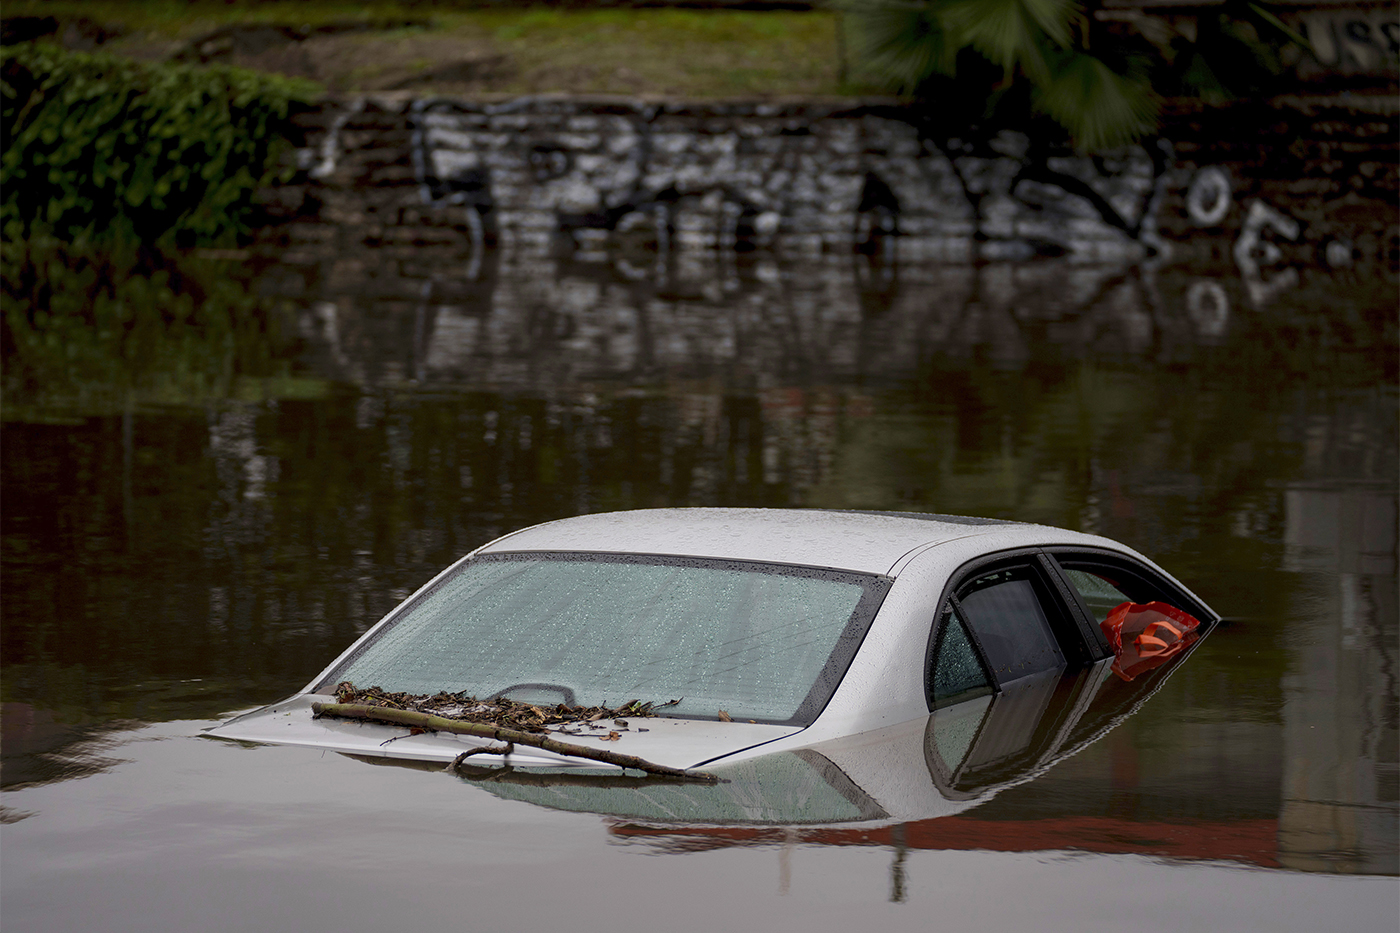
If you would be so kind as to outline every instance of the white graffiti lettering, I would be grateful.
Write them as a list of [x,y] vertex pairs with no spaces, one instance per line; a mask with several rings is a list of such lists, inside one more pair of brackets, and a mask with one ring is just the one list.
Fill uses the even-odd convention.
[[1188,214],[1195,225],[1203,227],[1216,226],[1224,219],[1232,203],[1230,179],[1225,171],[1219,167],[1211,166],[1199,170],[1194,176],[1187,192],[1186,203]]

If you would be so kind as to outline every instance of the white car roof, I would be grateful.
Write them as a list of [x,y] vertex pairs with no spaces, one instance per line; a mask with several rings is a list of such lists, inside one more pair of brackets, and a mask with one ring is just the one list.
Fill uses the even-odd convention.
[[675,508],[592,514],[563,519],[523,529],[484,545],[476,554],[542,551],[577,551],[684,556],[782,563],[893,575],[902,558],[924,548],[962,538],[987,537],[988,550],[1052,544],[1096,545],[1122,549],[1114,541],[1052,527],[993,519],[914,513],[779,509]]

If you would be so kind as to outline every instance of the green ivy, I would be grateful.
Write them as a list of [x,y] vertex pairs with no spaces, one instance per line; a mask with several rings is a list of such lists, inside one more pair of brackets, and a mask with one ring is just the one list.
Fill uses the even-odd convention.
[[290,118],[296,107],[310,100],[318,90],[309,83],[229,67],[137,62],[106,54],[69,52],[50,44],[12,46],[0,52],[0,91],[3,95],[3,159],[0,163],[0,232],[8,244],[46,233],[70,243],[136,242],[164,246],[192,246],[226,242],[247,230],[256,188],[271,180],[293,127]]

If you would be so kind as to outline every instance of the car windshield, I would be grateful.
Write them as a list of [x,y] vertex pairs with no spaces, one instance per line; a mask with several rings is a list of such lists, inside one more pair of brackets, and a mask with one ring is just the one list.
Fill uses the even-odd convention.
[[807,724],[821,711],[846,669],[890,583],[885,577],[822,569],[715,560],[562,553],[485,555],[467,562],[417,598],[323,680],[323,689],[342,681],[412,694],[467,693],[481,699],[500,694],[533,703],[616,706],[634,700],[660,704],[679,699],[667,714],[714,718],[723,710],[736,721]]

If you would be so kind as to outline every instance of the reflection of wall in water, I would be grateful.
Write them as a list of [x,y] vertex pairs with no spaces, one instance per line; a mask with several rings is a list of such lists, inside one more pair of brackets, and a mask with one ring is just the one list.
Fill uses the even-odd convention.
[[[914,265],[885,276],[864,257],[827,256],[791,263],[765,258],[736,263],[714,252],[689,255],[662,274],[632,277],[620,265],[586,264],[549,257],[500,256],[486,277],[473,283],[458,276],[449,259],[434,273],[396,274],[391,255],[350,267],[312,265],[306,277],[296,276],[285,294],[300,301],[299,326],[317,370],[339,379],[376,385],[407,379],[538,388],[595,379],[628,381],[717,376],[751,386],[907,376],[936,356],[983,358],[998,370],[1023,370],[1033,356],[1189,357],[1199,349],[1229,340],[1241,293],[1224,290],[1204,318],[1190,300],[1197,278],[1145,274],[1115,266],[1044,263],[967,266]],[[317,283],[309,294],[304,279]]]
[[[1020,264],[883,266],[863,256],[828,255],[794,262],[758,254],[693,251],[640,275],[625,260],[588,262],[566,257],[491,253],[475,280],[467,278],[461,253],[442,247],[351,249],[335,262],[309,263],[277,281],[297,306],[308,361],[320,375],[383,389],[415,381],[549,395],[595,385],[606,394],[624,390],[714,397],[733,392],[762,398],[761,468],[770,478],[785,474],[813,503],[855,508],[872,501],[1036,517],[1170,549],[1223,520],[1240,524],[1246,537],[1277,521],[1278,509],[1220,508],[1193,463],[1193,435],[1215,422],[1231,443],[1211,456],[1228,470],[1292,476],[1291,463],[1266,454],[1277,429],[1240,391],[1245,382],[1288,380],[1297,337],[1374,355],[1386,352],[1365,292],[1331,276],[1303,276],[1300,304],[1280,300],[1265,313],[1250,309],[1244,287],[1176,272],[1050,261]],[[912,378],[937,430],[906,437],[905,421],[854,415],[873,408],[859,387],[903,384]],[[1225,304],[1203,315],[1190,299],[1204,280],[1218,290]],[[1089,419],[1090,436],[1061,428]],[[1183,405],[1182,389],[1191,387],[1197,402]]]

